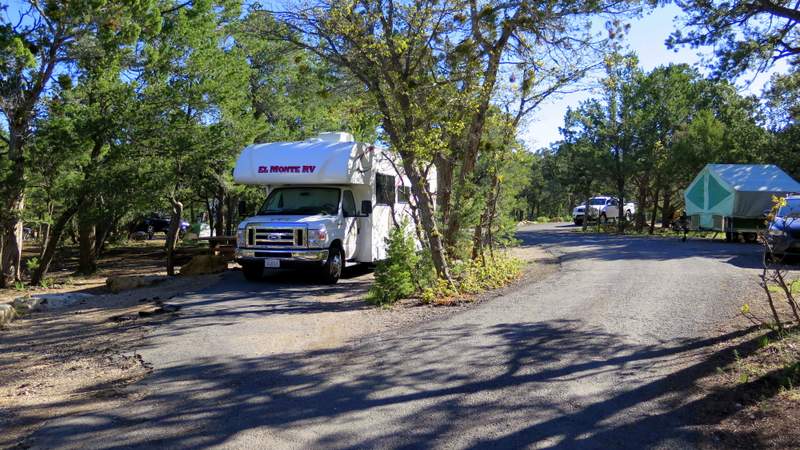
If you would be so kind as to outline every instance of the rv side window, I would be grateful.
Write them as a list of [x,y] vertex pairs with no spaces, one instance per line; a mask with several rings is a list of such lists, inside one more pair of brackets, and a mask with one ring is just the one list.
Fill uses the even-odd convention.
[[411,197],[410,187],[404,186],[399,186],[398,189],[398,203],[409,203],[410,195]]
[[376,174],[376,203],[379,204],[394,205],[395,201],[395,177],[390,175]]
[[344,217],[353,217],[357,215],[356,206],[355,202],[354,197],[351,191],[347,190],[343,192],[342,203],[342,209]]

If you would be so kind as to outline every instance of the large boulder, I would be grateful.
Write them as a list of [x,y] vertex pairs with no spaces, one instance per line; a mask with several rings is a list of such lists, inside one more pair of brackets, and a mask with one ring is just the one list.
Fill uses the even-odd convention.
[[10,304],[0,304],[0,326],[13,320],[17,314],[15,308]]
[[110,277],[106,279],[106,287],[113,293],[118,293],[124,291],[152,285],[165,281],[168,277],[164,276],[153,275],[149,276],[130,276]]
[[218,273],[225,271],[229,267],[226,258],[222,255],[196,255],[189,262],[180,267],[180,275],[198,275]]

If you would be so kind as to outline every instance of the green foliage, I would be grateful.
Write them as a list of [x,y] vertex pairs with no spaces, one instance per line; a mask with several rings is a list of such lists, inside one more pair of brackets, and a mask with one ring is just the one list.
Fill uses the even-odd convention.
[[434,280],[423,287],[419,294],[423,302],[447,304],[464,300],[466,295],[477,294],[491,289],[495,289],[506,285],[520,276],[522,269],[522,261],[502,253],[496,253],[492,255],[487,255],[485,259],[480,259],[461,261],[456,261],[453,265],[453,283],[448,283],[443,280]]
[[387,259],[378,263],[375,273],[375,282],[368,295],[368,301],[381,305],[390,304],[402,298],[419,297],[424,303],[439,302],[447,303],[467,295],[501,287],[519,277],[522,267],[522,261],[499,252],[482,258],[457,261],[452,265],[453,284],[436,276],[429,252],[416,253],[414,240],[407,230],[407,226],[401,226],[393,229],[388,240]]
[[38,269],[40,265],[40,260],[36,257],[32,257],[26,261],[26,266],[29,272],[32,272]]
[[420,260],[416,252],[414,239],[408,231],[407,221],[392,229],[387,240],[387,255],[386,259],[378,263],[375,272],[375,282],[368,295],[368,300],[380,305],[393,303],[399,299],[410,297],[416,290],[414,279],[417,275],[417,270]]
[[761,70],[781,59],[788,58],[791,64],[796,64],[795,56],[799,53],[797,25],[800,18],[800,11],[796,2],[781,0],[766,2],[753,0],[713,1],[703,0],[691,0],[679,3],[685,14],[675,31],[667,41],[667,45],[674,48],[685,44],[692,47],[713,46],[716,58],[711,62],[717,76],[737,77],[751,69]]

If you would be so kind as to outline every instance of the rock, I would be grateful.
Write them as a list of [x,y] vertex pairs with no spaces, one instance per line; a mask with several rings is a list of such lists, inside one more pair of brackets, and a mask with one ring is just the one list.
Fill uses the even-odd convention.
[[10,304],[0,304],[0,325],[5,324],[13,320],[16,316],[16,311],[14,307]]
[[68,293],[59,293],[39,294],[31,296],[21,297],[14,300],[12,304],[16,309],[26,312],[39,311],[45,309],[61,309],[70,307],[83,302],[88,299],[93,297],[93,295],[84,293],[72,292]]
[[198,275],[218,273],[227,270],[228,264],[226,258],[221,255],[196,255],[188,263],[183,265],[180,269],[180,275]]
[[112,293],[118,293],[123,291],[156,284],[164,281],[169,278],[165,276],[122,276],[120,277],[110,277],[106,279],[106,285]]
[[14,299],[11,304],[18,312],[25,313],[36,311],[43,309],[43,299],[39,297],[27,297],[21,297]]

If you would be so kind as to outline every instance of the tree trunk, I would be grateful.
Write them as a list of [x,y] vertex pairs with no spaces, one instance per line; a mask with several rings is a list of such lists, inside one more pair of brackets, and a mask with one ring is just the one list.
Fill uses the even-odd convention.
[[[466,137],[466,141],[459,174],[458,183],[454,191],[455,195],[454,204],[460,207],[466,205],[474,198],[476,191],[473,180],[479,150],[488,113],[492,98],[492,93],[496,84],[498,72],[502,62],[502,57],[505,46],[513,33],[512,28],[504,27],[494,43],[493,48],[487,54],[487,65],[483,75],[483,83],[481,87],[481,92],[474,115],[470,117]],[[461,214],[450,214],[449,219],[446,223],[445,234],[445,244],[449,253],[453,250],[462,225],[461,220]]]
[[208,216],[209,232],[210,230],[211,235],[214,235],[215,225],[214,214],[212,206],[212,201],[210,201],[207,197],[205,200],[207,214]]
[[96,226],[94,221],[85,214],[79,213],[78,221],[79,237],[79,265],[76,273],[85,275],[89,275],[97,271],[96,256]]
[[31,284],[38,285],[48,272],[55,253],[67,224],[79,210],[83,204],[78,203],[73,205],[63,212],[61,214],[53,225],[50,238],[47,243],[42,249],[40,256],[40,262],[39,267],[32,275]]
[[18,132],[12,129],[9,147],[9,157],[12,162],[12,169],[5,180],[9,185],[3,189],[7,194],[6,199],[6,212],[0,211],[0,222],[2,226],[3,244],[0,256],[0,288],[12,286],[16,281],[20,281],[21,259],[23,244],[23,236],[22,232],[23,226],[22,216],[25,200],[24,163],[21,146],[18,140],[13,137]]
[[225,200],[225,192],[224,187],[220,186],[217,193],[215,215],[216,236],[224,236],[224,211],[223,211]]
[[653,195],[653,204],[650,223],[648,232],[650,235],[654,234],[654,229],[657,216],[659,199],[659,191],[657,187]]
[[[584,216],[582,224],[582,230],[585,231],[588,229],[588,224],[590,216],[590,203],[591,197],[587,196],[585,201],[584,202]],[[599,222],[599,218],[598,216],[598,220]]]
[[[484,238],[483,231],[485,228],[487,236],[491,237],[491,233],[492,217],[494,213],[497,200],[497,196],[499,191],[499,177],[496,171],[494,172],[488,198],[478,223],[475,228],[473,239],[472,259],[474,260],[483,255]],[[491,251],[492,243],[490,239],[488,243]]]
[[617,209],[618,209],[617,221],[617,229],[619,233],[624,233],[625,229],[624,216],[625,213],[624,208],[625,200],[624,195],[625,183],[624,174],[619,166],[618,168],[617,181],[617,193],[619,205]]
[[666,188],[665,187],[663,195],[662,210],[662,215],[661,220],[662,228],[669,228],[671,224],[674,214],[674,208],[672,205],[672,197],[670,189]]
[[179,236],[179,228],[184,205],[173,196],[169,199],[172,205],[172,213],[166,243],[166,266],[168,275],[175,276],[174,263],[175,250]]
[[103,221],[99,223],[97,227],[96,240],[96,255],[98,259],[101,257],[104,250],[105,245],[108,239],[110,232],[115,229],[120,219],[118,216]]
[[228,236],[232,236],[234,233],[233,229],[234,217],[234,205],[236,201],[233,195],[228,194],[226,197],[226,215],[225,234]]
[[452,190],[454,166],[452,160],[440,153],[434,156],[434,161],[437,172],[437,208],[441,219],[441,223],[448,223],[450,212],[450,206]]
[[430,247],[432,261],[439,277],[452,283],[440,233],[437,226],[434,214],[433,201],[426,186],[427,182],[422,176],[415,164],[413,155],[401,155],[405,172],[409,179],[412,192],[416,200],[421,222]]
[[644,183],[639,182],[639,187],[637,191],[637,199],[638,205],[636,213],[635,222],[635,230],[639,233],[643,231],[646,220],[647,189]]
[[40,228],[40,241],[43,249],[46,246],[50,239],[51,227],[50,223],[43,223]]
[[[20,277],[22,246],[22,232],[23,224],[21,219],[12,218],[8,220],[3,230],[2,263],[2,276],[0,279],[0,286],[5,287],[11,287],[16,281],[20,281]],[[21,213],[22,207],[11,211],[12,214]]]
[[[1,257],[2,276],[0,276],[0,287],[10,287],[17,281],[21,281],[21,259],[23,244],[23,222],[21,217],[24,207],[24,192],[12,192],[10,196],[12,200],[4,221],[4,225],[2,230],[3,236],[3,243]],[[23,187],[18,185],[9,190],[16,191],[18,187]]]

